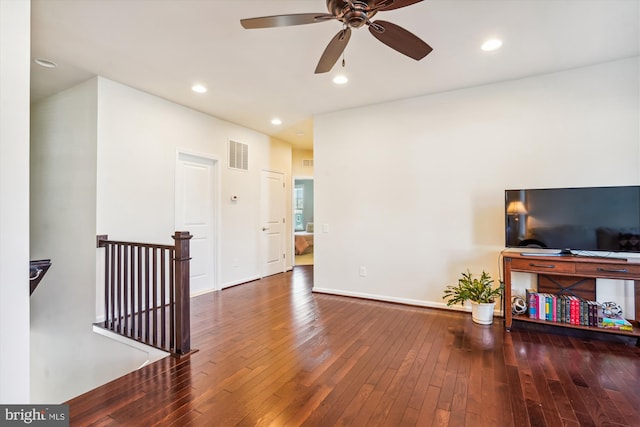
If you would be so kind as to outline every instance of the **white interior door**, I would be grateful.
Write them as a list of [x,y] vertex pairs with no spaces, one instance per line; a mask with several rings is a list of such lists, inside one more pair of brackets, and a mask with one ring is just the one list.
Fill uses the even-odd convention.
[[179,153],[176,170],[176,204],[175,215],[177,231],[189,231],[193,236],[190,242],[190,288],[191,294],[199,293],[207,290],[216,289],[214,277],[215,258],[215,238],[214,234],[215,206],[215,160],[183,153]]
[[285,197],[284,174],[271,171],[262,171],[261,200],[262,222],[262,227],[261,231],[262,235],[262,277],[267,276],[285,271],[285,253],[284,248],[285,226]]

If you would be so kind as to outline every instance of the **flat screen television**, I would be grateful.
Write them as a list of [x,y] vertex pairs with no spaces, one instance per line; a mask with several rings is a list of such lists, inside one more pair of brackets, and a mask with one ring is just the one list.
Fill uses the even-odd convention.
[[613,187],[558,188],[542,189],[519,189],[505,190],[505,239],[507,248],[537,248],[556,249],[558,254],[567,254],[588,255],[590,251],[607,252],[640,252],[640,186],[619,186]]

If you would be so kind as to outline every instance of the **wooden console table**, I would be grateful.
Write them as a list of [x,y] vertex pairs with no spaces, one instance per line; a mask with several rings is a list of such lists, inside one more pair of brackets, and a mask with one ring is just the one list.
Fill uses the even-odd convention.
[[[637,337],[640,344],[640,332],[637,327],[640,320],[640,264],[627,262],[626,259],[621,259],[598,257],[572,256],[547,256],[529,255],[505,252],[503,259],[504,273],[505,327],[509,332],[513,320],[547,324],[555,326],[632,336]],[[510,306],[512,297],[511,290],[511,275],[513,271],[537,274],[539,279],[544,275],[554,282],[554,278],[572,280],[577,283],[584,279],[595,279],[600,278],[613,279],[634,280],[635,322],[633,331],[626,331],[552,322],[530,318],[526,315],[513,315]],[[595,300],[595,284],[593,287],[591,299]],[[572,286],[565,288],[558,288],[564,291]]]

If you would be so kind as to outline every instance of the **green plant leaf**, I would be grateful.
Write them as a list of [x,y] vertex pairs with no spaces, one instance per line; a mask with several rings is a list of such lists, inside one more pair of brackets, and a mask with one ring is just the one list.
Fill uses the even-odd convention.
[[474,278],[471,272],[468,270],[462,273],[457,286],[450,285],[445,288],[443,299],[447,299],[447,305],[450,306],[459,303],[464,306],[465,301],[469,300],[480,303],[488,303],[495,302],[495,299],[501,296],[504,286],[502,282],[497,288],[492,287],[494,282],[489,273],[483,271],[479,278]]

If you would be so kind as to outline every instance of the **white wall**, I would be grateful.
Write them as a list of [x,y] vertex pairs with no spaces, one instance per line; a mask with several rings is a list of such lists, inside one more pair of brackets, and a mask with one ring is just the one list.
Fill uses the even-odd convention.
[[[443,306],[442,293],[445,284],[455,284],[460,273],[468,268],[478,274],[484,269],[498,279],[499,254],[504,244],[504,189],[512,188],[639,184],[640,159],[638,57],[562,72],[327,114],[315,118],[314,143],[315,169],[315,290],[433,306]],[[376,124],[355,129],[353,123]],[[359,276],[360,267],[366,267],[366,277]],[[323,224],[327,225],[329,233],[322,233]]]
[[63,402],[96,386],[137,368],[147,361],[148,353],[118,343],[93,332],[92,324],[95,320],[96,278],[96,154],[97,80],[93,79],[76,87],[60,93],[32,106],[31,163],[31,255],[33,259],[51,258],[52,266],[31,298],[31,400],[35,403],[50,403]]
[[30,1],[0,1],[0,126],[0,345],[0,403],[5,404],[29,403],[29,282],[28,278],[29,260],[29,108],[30,46]]
[[[114,240],[140,241],[171,244],[175,221],[174,178],[177,152],[182,151],[219,159],[220,180],[219,207],[219,256],[218,289],[255,279],[260,276],[260,173],[264,168],[285,173],[285,182],[289,184],[291,177],[291,146],[259,133],[178,105],[107,79],[99,78],[99,109],[97,191],[97,234],[107,234]],[[230,139],[249,145],[249,171],[240,171],[227,168],[227,144]],[[291,260],[291,248],[286,246],[286,259]],[[238,195],[238,201],[231,203],[230,195]],[[290,216],[290,204],[285,210]],[[285,241],[289,242],[292,238],[288,234]],[[191,290],[200,293],[206,289]]]

